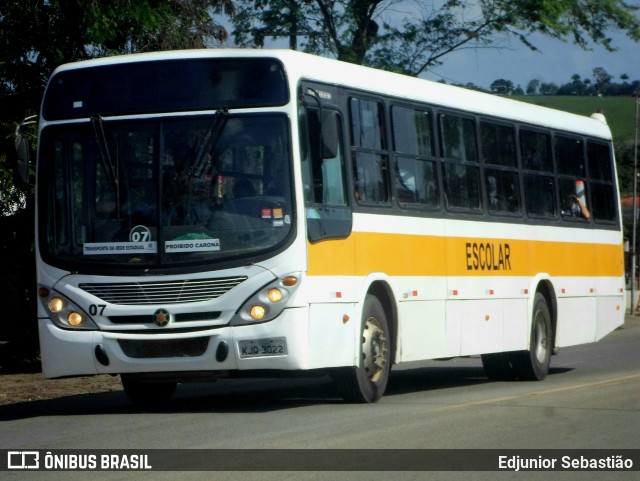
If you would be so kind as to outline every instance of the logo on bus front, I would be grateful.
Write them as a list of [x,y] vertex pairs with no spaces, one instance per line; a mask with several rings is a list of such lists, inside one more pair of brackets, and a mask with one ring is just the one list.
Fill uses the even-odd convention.
[[153,322],[159,327],[164,327],[168,325],[171,321],[171,314],[167,310],[163,309],[158,309],[153,316]]

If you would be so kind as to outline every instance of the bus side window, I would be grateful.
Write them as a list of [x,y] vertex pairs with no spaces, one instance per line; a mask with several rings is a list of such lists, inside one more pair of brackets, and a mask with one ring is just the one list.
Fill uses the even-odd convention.
[[587,184],[585,181],[585,167],[584,144],[581,139],[561,136],[557,135],[555,138],[554,144],[558,177],[558,182],[560,194],[560,207],[563,218],[568,219],[589,219],[591,216],[588,205]]
[[448,207],[478,210],[481,206],[481,194],[480,173],[478,163],[476,132],[475,123],[472,119],[449,115],[440,115],[440,135],[442,144],[444,193]]
[[434,143],[432,137],[432,116],[430,111],[409,108],[397,106],[393,106],[391,111],[392,117],[393,148],[395,155],[395,161],[393,167],[396,194],[398,202],[402,206],[436,208],[439,203],[437,169],[434,152]]
[[527,214],[534,217],[553,217],[557,215],[555,182],[550,145],[550,137],[548,133],[521,129],[520,134],[520,154],[522,158],[522,166],[525,171],[524,178],[524,191]]
[[484,175],[487,197],[487,208],[491,214],[521,214],[521,208],[519,176],[517,166],[517,159],[515,130],[513,126],[482,120],[480,124],[481,154],[482,161],[485,166]]
[[617,205],[616,190],[614,182],[613,169],[612,164],[613,160],[609,144],[591,141],[587,141],[587,162],[591,199],[591,211],[596,222],[612,222],[616,220]]
[[384,116],[384,111],[382,103],[371,100],[352,98],[350,102],[351,112],[351,130],[353,147],[352,154],[355,189],[355,196],[360,203],[375,204],[387,203],[389,199],[388,166],[387,145],[385,137]]
[[[340,116],[335,112],[303,107],[299,110],[300,151],[302,166],[304,200],[306,213],[307,234],[310,241],[315,242],[325,239],[345,238],[351,233],[352,221],[351,211],[347,203],[345,166],[342,145]],[[323,139],[323,129],[326,135],[331,135],[334,139]],[[336,125],[326,125],[331,121]],[[332,145],[323,146],[323,143]]]
[[[305,204],[322,204],[336,206],[346,206],[345,171],[340,138],[337,139],[337,148],[331,154],[321,145],[322,137],[321,131],[322,127],[319,116],[320,112],[314,109],[303,109],[304,111],[301,117],[301,151],[303,167]],[[339,115],[326,115],[324,122],[336,122],[335,131],[341,132]],[[330,158],[325,155],[332,155]]]

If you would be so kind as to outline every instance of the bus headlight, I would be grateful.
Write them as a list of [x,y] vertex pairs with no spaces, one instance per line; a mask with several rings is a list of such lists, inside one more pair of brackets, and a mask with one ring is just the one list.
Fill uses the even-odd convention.
[[66,297],[56,292],[41,288],[39,291],[41,301],[48,313],[51,320],[57,325],[62,328],[87,329],[97,329],[97,327],[91,319],[81,308]]
[[299,277],[294,275],[290,275],[269,283],[249,298],[237,312],[231,321],[230,325],[239,325],[269,321],[281,314],[293,292],[297,287],[299,283]]

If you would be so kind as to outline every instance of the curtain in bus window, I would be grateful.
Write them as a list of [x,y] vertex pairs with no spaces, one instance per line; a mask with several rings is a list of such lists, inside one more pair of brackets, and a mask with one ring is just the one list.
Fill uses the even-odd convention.
[[593,216],[596,221],[606,221],[610,222],[616,220],[616,198],[614,186],[612,184],[594,183],[591,184],[591,196],[592,202],[591,209]]
[[433,157],[434,153],[432,135],[431,112],[403,107],[396,106],[392,107],[393,143],[396,154],[394,169],[395,187],[400,205],[417,204],[423,206],[434,207],[438,206],[437,174],[435,162],[426,159]]
[[67,180],[65,174],[66,170],[64,160],[68,143],[60,141],[55,141],[52,146],[52,151],[45,154],[52,158],[52,168],[48,171],[49,175],[45,177],[51,187],[47,190],[48,195],[43,208],[48,210],[47,217],[47,243],[50,251],[59,254],[69,254],[70,252],[66,211],[66,200],[68,197]]
[[393,106],[392,111],[393,135],[394,151],[401,153],[424,157],[433,157],[433,145],[431,133],[431,114],[426,111],[421,111],[403,107]]
[[480,123],[481,149],[482,161],[487,164],[498,165],[508,167],[517,167],[517,159],[515,137],[515,133],[513,127],[491,123],[484,121]]
[[465,165],[454,163],[443,163],[443,175],[445,194],[448,207],[471,209],[478,209],[481,207],[480,198],[480,192],[479,169],[474,166]]
[[385,175],[386,167],[386,157],[378,154],[365,152],[356,152],[355,157],[356,191],[356,197],[360,202],[371,203],[387,202],[388,198],[387,184]]
[[443,156],[448,159],[477,162],[477,152],[476,143],[475,124],[473,120],[449,115],[441,115],[442,142]]
[[[336,157],[323,159],[320,154],[320,148],[321,130],[318,110],[302,108],[299,113],[301,156],[303,164],[303,175],[305,202],[309,204],[323,204],[335,206],[346,206],[345,169],[342,149],[338,147]],[[336,131],[342,131],[339,124]],[[334,120],[339,123],[339,117]]]
[[613,176],[612,158],[609,144],[587,141],[587,156],[588,174],[590,179],[591,193],[591,199],[592,203],[591,208],[594,219],[598,221],[610,222],[615,221],[617,216],[616,211],[617,200]]
[[351,131],[354,145],[353,160],[356,190],[355,195],[358,201],[365,203],[378,203],[389,202],[389,189],[387,177],[387,157],[385,153],[386,143],[384,135],[383,107],[381,103],[376,101],[351,98]]
[[611,157],[609,145],[605,144],[588,141],[587,144],[587,154],[589,174],[590,179],[611,182],[613,177],[612,172]]
[[553,168],[549,145],[549,134],[525,130],[521,130],[520,135],[521,149],[521,153],[523,161],[523,168],[529,170],[553,172]]
[[557,168],[558,174],[564,175],[568,175],[576,177],[586,177],[585,168],[583,142],[579,139],[557,136],[555,139],[555,148]]
[[524,176],[524,180],[525,198],[527,213],[535,217],[552,217],[556,215],[555,188],[554,178],[551,176],[530,174]]
[[396,157],[396,165],[395,182],[398,200],[401,205],[412,204],[418,204],[429,207],[438,207],[437,173],[435,162],[403,156]]
[[521,212],[520,199],[519,178],[517,172],[493,169],[485,169],[485,176],[489,211],[495,213],[501,213],[516,214]]
[[351,101],[351,114],[352,118],[351,122],[353,141],[354,145],[365,148],[379,150],[386,148],[384,136],[383,109],[379,102],[353,98]]

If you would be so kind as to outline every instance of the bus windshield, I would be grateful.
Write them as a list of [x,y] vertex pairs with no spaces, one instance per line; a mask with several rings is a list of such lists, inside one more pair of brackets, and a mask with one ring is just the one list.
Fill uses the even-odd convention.
[[126,121],[108,121],[96,116],[91,122],[46,127],[42,134],[39,189],[40,235],[42,254],[54,265],[69,267],[73,264],[108,264],[164,267],[248,257],[281,246],[287,239],[293,224],[293,207],[291,181],[291,158],[287,118],[279,114],[235,115],[219,112],[214,116]]

